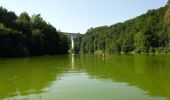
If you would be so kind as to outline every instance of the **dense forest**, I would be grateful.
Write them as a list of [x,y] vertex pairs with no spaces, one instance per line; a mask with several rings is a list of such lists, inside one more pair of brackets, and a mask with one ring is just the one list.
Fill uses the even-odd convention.
[[41,14],[34,15],[30,17],[28,14],[29,13],[24,12],[22,13],[18,16],[13,12],[9,11],[2,7],[0,7],[0,57],[21,57],[28,56],[47,55],[60,54],[64,54],[68,52],[70,39],[69,40],[68,36],[58,31],[50,24],[45,21],[40,15]]
[[80,50],[79,52],[84,53],[97,53],[101,52],[114,53],[170,53],[170,29],[169,25],[164,18],[167,7],[167,6],[154,10],[149,10],[147,13],[132,19],[126,21],[122,23],[118,23],[114,25],[98,27],[89,29],[85,35],[83,35],[79,41],[81,44],[76,46],[79,46]]
[[[128,20],[124,22],[115,24],[110,26],[103,26],[94,28],[90,28],[84,35],[79,35],[74,39],[75,43],[75,47],[74,52],[77,53],[104,53],[102,52],[111,53],[170,53],[170,25],[169,16],[167,11],[170,10],[170,6],[166,6],[155,10],[149,10],[147,13],[132,19]],[[30,56],[47,55],[64,54],[68,53],[70,42],[69,37],[65,34],[56,30],[52,25],[44,20],[39,14],[30,16],[25,11],[18,16],[13,12],[6,9],[0,6],[0,57],[21,57]]]

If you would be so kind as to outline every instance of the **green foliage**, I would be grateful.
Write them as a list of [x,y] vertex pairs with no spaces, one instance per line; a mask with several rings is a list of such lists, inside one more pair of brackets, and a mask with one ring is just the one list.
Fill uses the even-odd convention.
[[89,29],[86,34],[82,37],[81,46],[80,45],[81,51],[81,52],[86,53],[94,53],[97,51],[99,51],[111,53],[118,53],[122,52],[126,53],[130,52],[143,53],[152,53],[159,52],[162,50],[162,52],[168,52],[169,54],[169,49],[163,50],[165,49],[159,49],[162,48],[169,48],[170,46],[170,29],[167,28],[169,27],[164,21],[164,17],[166,9],[166,7],[163,7],[156,10],[149,10],[147,13],[130,20],[126,21],[123,23],[118,23],[114,25],[109,26],[105,26],[94,28]]
[[79,54],[80,52],[80,48],[82,39],[82,35],[81,34],[77,34],[74,40],[74,53]]
[[43,20],[43,18],[39,15],[41,14],[35,15],[34,15],[31,17],[25,12],[21,14],[17,17],[15,14],[15,13],[7,11],[7,10],[1,7],[0,10],[0,57],[18,57],[40,55],[47,55],[60,54],[64,54],[68,52],[69,46],[69,40],[68,36],[64,34],[59,32],[50,24]]

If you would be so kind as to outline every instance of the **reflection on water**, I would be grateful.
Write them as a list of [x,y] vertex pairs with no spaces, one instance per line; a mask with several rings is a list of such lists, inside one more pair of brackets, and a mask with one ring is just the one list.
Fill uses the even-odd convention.
[[100,56],[90,55],[65,55],[67,56],[39,57],[20,59],[8,59],[0,60],[0,99],[13,100],[17,99],[20,100],[25,99],[32,100],[96,100],[105,100],[103,99],[111,100],[115,99],[116,100],[170,100],[170,57],[163,55],[150,56],[144,55],[113,55],[104,60]]
[[75,63],[74,65],[75,61],[74,63],[74,56],[76,55],[72,54],[71,57],[71,67],[73,71],[74,69]]

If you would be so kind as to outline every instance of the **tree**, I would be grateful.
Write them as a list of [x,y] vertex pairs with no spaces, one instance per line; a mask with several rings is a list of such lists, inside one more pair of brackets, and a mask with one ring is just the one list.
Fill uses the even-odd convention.
[[22,57],[26,56],[43,55],[44,55],[64,54],[68,52],[69,46],[68,37],[62,33],[57,31],[55,27],[45,21],[40,15],[41,14],[35,15],[34,14],[31,18],[26,12],[21,13],[19,16],[16,16],[14,12],[10,12],[5,9],[1,7],[0,10],[0,57]]
[[124,52],[126,53],[131,52],[144,53],[155,52],[157,49],[162,48],[168,48],[169,44],[169,29],[168,31],[169,24],[165,23],[164,19],[164,15],[166,10],[166,7],[162,7],[156,10],[149,10],[147,13],[132,19],[128,20],[123,23],[119,23],[109,26],[103,26],[94,28],[90,28],[85,35],[83,35],[81,43],[80,50],[84,53],[93,53],[99,50],[103,52],[114,53]]

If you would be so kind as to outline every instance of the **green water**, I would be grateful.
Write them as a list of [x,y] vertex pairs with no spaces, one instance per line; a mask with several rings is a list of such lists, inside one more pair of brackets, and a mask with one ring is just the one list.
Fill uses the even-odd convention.
[[93,55],[67,55],[63,56],[41,57],[26,58],[8,59],[0,59],[0,99],[9,100],[170,100],[170,55],[132,55],[111,55],[104,59],[102,57]]

